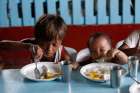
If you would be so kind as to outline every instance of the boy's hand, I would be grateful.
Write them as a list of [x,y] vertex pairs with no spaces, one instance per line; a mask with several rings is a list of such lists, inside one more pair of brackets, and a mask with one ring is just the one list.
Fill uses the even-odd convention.
[[41,49],[38,45],[37,48],[37,53],[35,57],[40,60],[43,56],[43,52],[42,47]]
[[43,56],[43,52],[42,48],[37,45],[32,45],[32,50],[31,48],[32,52],[31,50],[32,54],[32,57],[38,60],[40,60]]
[[120,50],[116,49],[112,49],[108,51],[107,54],[108,57],[115,58],[115,57],[119,52],[120,54]]
[[78,62],[74,62],[70,64],[71,68],[74,70],[78,69],[79,65],[79,63]]

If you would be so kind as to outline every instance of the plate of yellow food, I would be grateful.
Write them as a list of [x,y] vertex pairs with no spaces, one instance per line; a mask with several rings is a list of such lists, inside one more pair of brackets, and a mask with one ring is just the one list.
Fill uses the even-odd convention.
[[120,66],[122,70],[122,75],[125,75],[126,73],[127,72],[125,68],[124,68],[120,65],[112,63],[92,63],[87,65],[86,65],[81,68],[80,71],[81,75],[87,79],[98,82],[104,82],[110,80],[110,72],[113,66]]
[[62,75],[62,73],[61,69],[60,64],[55,64],[52,62],[38,62],[37,65],[37,67],[40,73],[40,78],[37,79],[35,76],[35,71],[34,70],[36,66],[35,63],[33,63],[26,65],[20,69],[21,74],[26,78],[34,81],[50,81],[54,80],[58,78]]

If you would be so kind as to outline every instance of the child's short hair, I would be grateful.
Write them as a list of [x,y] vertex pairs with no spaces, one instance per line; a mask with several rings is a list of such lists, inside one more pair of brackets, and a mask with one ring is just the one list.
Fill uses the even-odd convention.
[[35,26],[35,35],[34,33],[36,41],[41,41],[50,42],[50,41],[59,39],[63,40],[64,37],[66,33],[67,27],[67,26],[62,18],[58,15],[46,15],[46,14],[40,17],[40,18],[37,22]]
[[97,32],[92,34],[91,33],[91,37],[90,35],[88,42],[87,43],[88,48],[90,49],[92,44],[94,43],[96,39],[100,37],[104,37],[108,40],[110,45],[111,45],[111,38],[106,34],[102,32]]

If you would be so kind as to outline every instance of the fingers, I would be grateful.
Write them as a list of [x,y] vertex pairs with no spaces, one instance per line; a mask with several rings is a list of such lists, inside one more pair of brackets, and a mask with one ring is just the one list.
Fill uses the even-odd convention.
[[40,60],[43,56],[43,54],[44,54],[42,49],[38,46],[37,49],[37,53],[35,57]]
[[113,50],[112,49],[108,51],[107,54],[108,57],[112,57],[113,55]]
[[113,58],[117,55],[116,54],[120,52],[118,49],[112,49],[107,52],[107,56]]
[[74,63],[70,64],[71,68],[74,70],[78,69],[79,65],[77,62],[72,62]]
[[43,50],[37,45],[33,45],[32,48],[32,56],[33,60],[34,58],[38,60],[40,60],[43,56]]

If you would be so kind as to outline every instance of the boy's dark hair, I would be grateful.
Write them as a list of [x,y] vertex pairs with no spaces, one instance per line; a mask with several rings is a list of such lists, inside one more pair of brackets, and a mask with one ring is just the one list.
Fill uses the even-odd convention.
[[63,40],[64,37],[66,33],[67,27],[64,21],[60,16],[56,15],[43,15],[37,22],[35,26],[35,33],[34,33],[36,41],[39,42],[41,41],[50,42],[50,41],[59,39]]
[[111,45],[111,38],[106,34],[102,32],[98,32],[91,34],[87,43],[88,48],[90,49],[92,44],[94,43],[96,39],[100,37],[104,37],[108,40],[110,45]]

